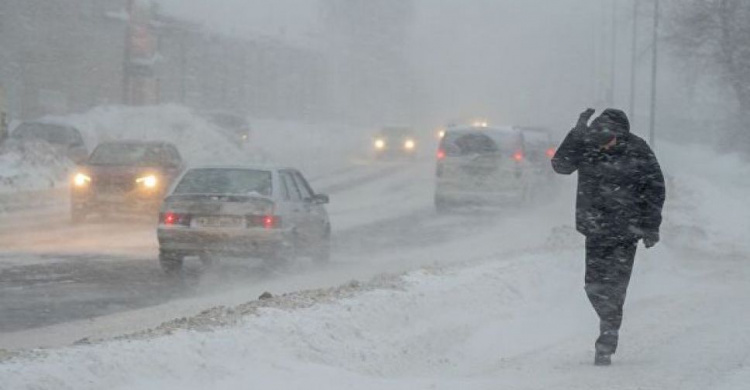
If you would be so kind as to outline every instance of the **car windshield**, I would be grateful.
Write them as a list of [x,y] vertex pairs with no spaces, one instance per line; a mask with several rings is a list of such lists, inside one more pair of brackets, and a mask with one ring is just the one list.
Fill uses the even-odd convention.
[[195,169],[187,172],[174,190],[174,194],[216,194],[239,195],[248,195],[255,194],[265,196],[272,196],[272,175],[270,171],[242,169],[233,169],[211,168],[209,169]]
[[75,129],[59,125],[39,123],[23,123],[13,132],[13,138],[20,140],[42,140],[51,144],[64,145],[79,145],[83,143],[80,135]]
[[380,136],[384,138],[404,138],[413,137],[413,133],[411,129],[405,128],[386,128],[381,131]]
[[125,165],[148,166],[157,166],[163,164],[162,158],[163,155],[161,147],[153,145],[135,144],[128,144],[124,143],[120,144],[112,143],[114,144],[104,144],[97,147],[89,159],[89,163],[93,165]]
[[208,120],[213,124],[220,127],[228,129],[245,128],[249,126],[246,120],[239,116],[228,114],[210,114]]

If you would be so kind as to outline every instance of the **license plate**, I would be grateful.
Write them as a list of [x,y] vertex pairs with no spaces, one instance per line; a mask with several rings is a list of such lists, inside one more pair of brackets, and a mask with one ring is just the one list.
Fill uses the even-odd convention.
[[245,223],[243,218],[237,217],[199,217],[194,219],[194,223],[196,227],[226,228],[239,228],[244,227]]

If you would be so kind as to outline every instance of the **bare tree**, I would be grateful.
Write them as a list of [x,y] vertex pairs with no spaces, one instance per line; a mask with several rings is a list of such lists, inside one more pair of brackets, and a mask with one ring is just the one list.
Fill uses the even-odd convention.
[[[678,52],[693,61],[709,65],[712,70],[726,86],[730,88],[735,96],[739,110],[737,117],[745,124],[750,117],[750,1],[744,0],[672,0],[671,5],[671,40]],[[740,136],[746,146],[750,145],[750,131],[738,125],[733,136]]]

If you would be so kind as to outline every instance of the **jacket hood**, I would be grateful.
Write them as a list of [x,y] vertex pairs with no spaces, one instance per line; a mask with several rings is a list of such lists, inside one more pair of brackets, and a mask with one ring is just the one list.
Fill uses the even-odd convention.
[[591,128],[598,131],[608,132],[612,133],[616,136],[622,138],[630,133],[630,125],[628,117],[622,110],[609,108],[602,112],[602,114],[593,121],[591,125]]

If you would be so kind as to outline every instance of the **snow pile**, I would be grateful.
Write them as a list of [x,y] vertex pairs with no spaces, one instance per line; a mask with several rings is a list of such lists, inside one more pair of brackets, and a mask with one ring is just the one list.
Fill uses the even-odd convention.
[[[119,140],[147,140],[173,142],[189,164],[232,164],[275,163],[297,167],[313,175],[320,175],[363,153],[362,148],[366,145],[360,132],[345,126],[331,125],[314,125],[276,121],[251,121],[253,137],[249,146],[239,145],[222,131],[189,109],[176,105],[146,107],[102,106],[85,113],[60,117],[49,117],[43,119],[73,126],[81,131],[88,149],[92,150],[101,142]],[[38,189],[64,186],[73,164],[43,144],[35,144],[22,147],[7,142],[0,152],[0,188],[4,191]]]
[[70,124],[82,131],[90,148],[103,141],[126,139],[149,140],[161,140],[174,143],[190,164],[222,164],[269,163],[289,165],[313,172],[325,171],[349,158],[352,149],[360,143],[358,134],[347,127],[332,125],[313,125],[300,123],[249,119],[252,132],[249,146],[244,146],[227,137],[226,133],[189,109],[178,105],[165,105],[153,107],[123,107],[115,106],[99,107],[84,114],[55,119]]
[[747,238],[750,233],[750,209],[747,205],[747,198],[750,193],[750,166],[735,154],[717,154],[707,147],[699,146],[663,144],[657,152],[663,155],[661,161],[667,180],[667,202],[664,214],[666,242],[687,252],[702,252],[707,256],[716,256],[743,257],[750,253],[750,242]]
[[185,159],[191,164],[216,163],[236,164],[255,160],[258,156],[241,148],[222,135],[220,131],[187,108],[175,105],[163,105],[165,106],[139,107],[105,106],[96,108],[84,114],[55,118],[56,121],[69,124],[77,128],[82,132],[87,145],[91,151],[101,142],[120,140],[143,140],[172,142],[176,145]]
[[[734,374],[740,362],[719,362],[727,351],[732,359],[741,359],[748,339],[741,324],[750,319],[745,311],[724,311],[714,301],[730,292],[736,294],[730,305],[745,300],[750,292],[741,278],[718,277],[705,263],[686,267],[684,260],[662,249],[658,263],[652,259],[636,273],[619,361],[606,376],[590,365],[590,351],[596,332],[596,321],[581,289],[581,261],[579,252],[565,252],[552,257],[547,253],[490,261],[478,265],[422,269],[399,278],[292,294],[231,309],[219,308],[166,325],[146,336],[166,335],[151,339],[128,339],[51,351],[8,360],[0,368],[7,389],[42,388],[71,389],[224,389],[267,388],[396,389],[512,388],[517,389],[572,388],[709,388]],[[727,382],[727,390],[743,389],[741,380],[736,387]],[[695,290],[696,283],[704,283],[704,289]]]
[[65,182],[69,171],[73,165],[66,157],[61,155],[55,148],[44,142],[28,142],[19,143],[11,140],[3,144],[0,148],[0,192],[6,192],[25,191],[58,187],[60,183]]
[[[0,368],[8,388],[28,386],[86,389],[102,387],[148,389],[164,388],[199,389],[210,385],[217,388],[252,388],[263,385],[279,388],[293,387],[307,381],[318,384],[334,382],[337,388],[348,388],[349,381],[377,387],[390,382],[382,376],[447,377],[489,370],[500,358],[515,355],[525,340],[513,340],[514,329],[535,329],[543,334],[545,327],[535,323],[549,301],[567,301],[563,292],[577,285],[575,260],[570,258],[552,265],[544,256],[526,256],[507,262],[493,262],[470,268],[426,269],[398,278],[380,278],[365,284],[354,283],[335,289],[310,291],[247,304],[231,310],[212,310],[193,318],[166,324],[156,334],[169,330],[171,336],[145,340],[117,341],[50,352],[40,358],[11,360]],[[193,329],[204,329],[208,319],[210,324],[234,323],[238,325],[199,333]],[[543,277],[563,274],[565,282],[545,285]],[[496,354],[496,358],[480,363],[475,359],[488,353]],[[528,264],[548,271],[536,274],[526,271]],[[242,311],[256,314],[243,319],[234,316]],[[544,335],[531,343],[551,342]],[[145,365],[143,356],[150,356]]]

